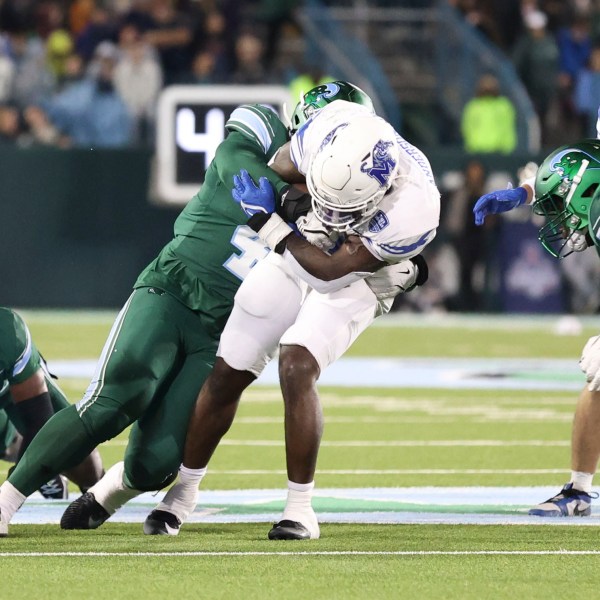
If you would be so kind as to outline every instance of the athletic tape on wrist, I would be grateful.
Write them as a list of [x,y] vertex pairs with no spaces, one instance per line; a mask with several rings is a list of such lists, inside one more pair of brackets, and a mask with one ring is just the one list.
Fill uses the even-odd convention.
[[269,215],[260,214],[254,215],[249,219],[248,224],[253,230],[257,232],[261,240],[268,246],[277,253],[281,254],[285,249],[285,240],[293,231],[289,225],[278,215],[274,213]]

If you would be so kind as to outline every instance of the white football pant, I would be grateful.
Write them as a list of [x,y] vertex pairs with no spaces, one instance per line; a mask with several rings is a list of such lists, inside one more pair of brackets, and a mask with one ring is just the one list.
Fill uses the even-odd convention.
[[378,305],[375,295],[362,279],[336,292],[320,294],[313,290],[291,270],[285,259],[272,252],[251,270],[236,294],[234,307],[221,336],[217,355],[221,357],[234,369],[249,371],[258,377],[280,345],[298,345],[304,347],[313,355],[322,371],[344,354],[354,341],[374,320]]

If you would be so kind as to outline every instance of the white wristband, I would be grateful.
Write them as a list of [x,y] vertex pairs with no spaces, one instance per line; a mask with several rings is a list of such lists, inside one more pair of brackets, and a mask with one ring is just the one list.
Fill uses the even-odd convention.
[[273,250],[276,250],[277,245],[289,235],[293,232],[292,228],[278,215],[274,212],[258,232],[259,237],[267,246]]

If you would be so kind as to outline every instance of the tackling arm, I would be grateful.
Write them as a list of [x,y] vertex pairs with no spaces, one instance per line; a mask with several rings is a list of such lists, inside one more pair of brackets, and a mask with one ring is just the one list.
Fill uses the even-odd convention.
[[325,254],[318,248],[299,236],[291,235],[285,239],[287,249],[301,267],[311,275],[323,281],[332,281],[354,273],[363,274],[361,278],[367,273],[371,273],[386,264],[382,261],[376,259],[370,251],[365,247],[357,236],[349,236],[346,240],[334,254],[330,255]]
[[263,177],[268,179],[279,197],[288,189],[289,185],[280,175],[266,164],[266,157],[257,144],[239,132],[232,131],[224,141],[219,146],[213,162],[218,171],[220,181],[231,191],[234,187],[234,176],[239,173],[241,166],[250,174],[254,181],[258,181]]
[[298,170],[291,159],[290,150],[290,142],[288,142],[282,146],[281,146],[269,164],[269,165],[275,172],[279,174],[281,178],[290,183],[305,183],[305,177]]

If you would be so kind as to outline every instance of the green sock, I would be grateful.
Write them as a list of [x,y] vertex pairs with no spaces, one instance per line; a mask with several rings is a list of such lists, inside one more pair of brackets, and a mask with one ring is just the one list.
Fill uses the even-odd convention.
[[97,442],[91,438],[77,412],[76,407],[72,405],[60,411],[49,419],[35,437],[12,473],[8,479],[13,486],[24,495],[28,496],[53,477],[60,473],[77,465],[96,447]]

